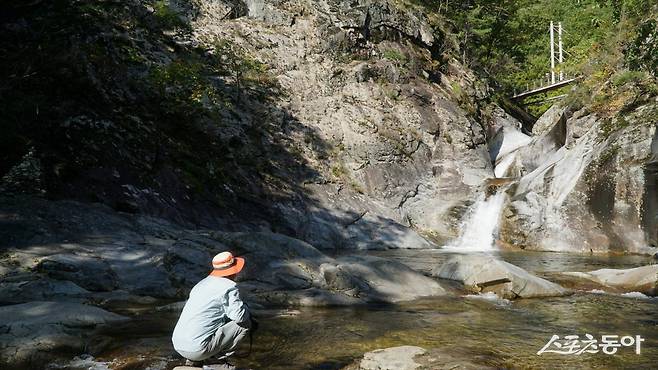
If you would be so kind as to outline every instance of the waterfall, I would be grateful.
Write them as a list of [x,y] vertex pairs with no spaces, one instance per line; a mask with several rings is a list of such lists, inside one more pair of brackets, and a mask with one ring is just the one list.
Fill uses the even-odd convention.
[[461,231],[459,238],[450,243],[446,248],[453,249],[457,249],[461,251],[490,251],[495,250],[495,236],[498,231],[500,217],[505,201],[506,194],[503,187],[494,194],[487,197],[484,191],[470,209],[469,213],[460,227]]

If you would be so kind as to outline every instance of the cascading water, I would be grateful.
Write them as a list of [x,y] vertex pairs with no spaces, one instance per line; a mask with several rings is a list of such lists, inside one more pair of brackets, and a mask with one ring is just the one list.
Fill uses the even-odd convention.
[[494,167],[493,174],[496,178],[486,180],[483,184],[485,188],[491,186],[495,186],[495,192],[487,197],[488,191],[483,191],[471,207],[469,212],[460,226],[460,237],[443,248],[471,252],[484,252],[497,250],[494,244],[498,231],[501,213],[505,204],[507,186],[513,179],[506,177],[508,171],[516,161],[518,150],[526,146],[532,141],[531,137],[520,132],[518,127],[503,126],[497,133],[489,145],[490,156]]
[[460,251],[490,251],[495,250],[495,236],[498,231],[500,215],[504,205],[506,195],[504,189],[499,189],[495,194],[488,196],[483,192],[471,208],[470,212],[461,226],[461,230],[460,237],[445,247],[452,249],[456,249]]

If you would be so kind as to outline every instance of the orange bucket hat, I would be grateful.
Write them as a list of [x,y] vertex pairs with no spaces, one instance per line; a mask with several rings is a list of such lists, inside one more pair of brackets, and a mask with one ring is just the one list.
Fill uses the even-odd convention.
[[232,275],[236,274],[242,270],[244,266],[245,262],[244,258],[238,257],[234,257],[232,253],[226,251],[218,254],[212,259],[213,270],[209,275],[223,277]]

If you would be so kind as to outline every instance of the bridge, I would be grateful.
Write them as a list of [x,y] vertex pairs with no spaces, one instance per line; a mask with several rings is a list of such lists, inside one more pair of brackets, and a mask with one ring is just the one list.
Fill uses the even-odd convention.
[[[519,93],[514,92],[514,95],[510,97],[510,100],[520,103],[526,98],[536,95],[541,94],[555,90],[571,84],[582,78],[580,76],[570,78],[566,77],[560,67],[564,63],[562,38],[563,30],[561,21],[557,23],[557,44],[558,52],[556,57],[555,32],[556,28],[552,20],[549,27],[550,37],[550,73],[546,73],[546,80],[539,82],[539,86],[535,85],[532,89],[530,86],[526,86],[526,91]],[[558,97],[554,97],[541,101],[534,101],[523,105],[530,105],[535,103],[559,99],[565,96],[563,94]],[[547,79],[547,85],[543,86]],[[557,69],[556,66],[556,60],[557,58]]]
[[540,87],[516,94],[511,97],[511,100],[515,101],[519,101],[532,96],[544,93],[564,87],[573,83],[582,78],[580,77],[575,77],[573,78],[565,79],[546,86],[540,86]]

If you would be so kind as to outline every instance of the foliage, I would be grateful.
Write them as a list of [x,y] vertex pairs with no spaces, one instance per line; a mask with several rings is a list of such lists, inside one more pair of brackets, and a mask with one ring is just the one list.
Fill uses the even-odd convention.
[[163,113],[179,117],[181,123],[189,122],[189,119],[201,113],[205,103],[212,108],[222,103],[222,94],[210,81],[207,76],[208,72],[201,62],[177,60],[163,66],[156,66],[150,70],[150,81],[163,99],[161,104]]
[[[502,17],[486,21],[485,26],[479,26],[482,31],[480,36],[486,48],[464,45],[473,58],[482,62],[482,68],[504,88],[508,90],[515,88],[522,90],[546,78],[546,74],[550,71],[550,61],[549,34],[550,22],[562,22],[565,64],[559,69],[567,75],[573,75],[581,63],[586,61],[591,50],[595,45],[605,39],[614,22],[610,10],[594,0],[586,0],[575,2],[568,0],[513,1],[489,0],[484,3],[490,8],[502,7],[506,9]],[[464,22],[477,24],[467,17]],[[478,15],[471,12],[473,18]]]
[[215,64],[215,71],[220,75],[232,78],[237,88],[237,99],[240,99],[245,89],[255,89],[260,86],[265,86],[271,89],[275,89],[279,86],[277,80],[268,73],[269,67],[264,63],[257,60],[248,54],[245,49],[239,45],[228,40],[217,40],[214,42]]
[[613,87],[618,88],[623,86],[629,83],[641,83],[646,76],[644,72],[627,70],[628,71],[622,71],[612,76],[611,81]]
[[182,17],[184,17],[173,9],[170,4],[168,0],[158,0],[153,3],[154,14],[160,25],[163,29],[180,29],[186,31],[192,30],[189,25]]
[[[29,151],[42,167],[43,185],[48,194],[62,194],[74,188],[67,186],[75,181],[87,181],[91,169],[105,171],[112,169],[142,186],[178,186],[178,180],[169,179],[160,184],[157,174],[165,168],[200,192],[216,188],[223,182],[240,182],[235,170],[247,156],[241,156],[243,138],[225,142],[218,139],[237,109],[246,109],[236,98],[238,92],[250,101],[268,105],[268,97],[277,93],[266,65],[256,61],[244,52],[232,53],[229,62],[219,61],[202,48],[179,42],[169,30],[180,31],[189,27],[182,13],[191,2],[152,1],[124,2],[97,0],[55,0],[50,2],[10,3],[1,5],[7,26],[0,47],[0,102],[4,115],[0,140],[0,174],[5,174],[22,161]],[[108,182],[78,187],[80,197],[93,197],[112,188],[114,176]],[[237,65],[238,87],[233,69]],[[257,135],[254,129],[243,135]],[[264,164],[270,159],[257,159]]]
[[[651,0],[470,0],[458,2],[442,2],[415,0],[414,3],[424,6],[428,12],[439,12],[454,23],[453,31],[460,43],[462,61],[478,71],[501,89],[510,93],[514,90],[524,90],[546,79],[546,74],[550,71],[549,26],[551,21],[563,23],[564,65],[558,66],[559,70],[570,76],[580,74],[589,63],[593,53],[610,51],[610,47],[619,48],[610,39],[616,34],[627,35],[651,7]],[[655,46],[643,44],[653,24],[643,26],[635,39],[634,63],[646,69],[650,68]]]
[[648,19],[638,25],[635,38],[628,44],[626,51],[626,60],[630,68],[637,70],[646,70],[658,78],[658,20],[654,19]]
[[[414,0],[407,0],[419,6],[423,6],[428,13],[438,13],[452,22],[452,31],[459,44],[461,60],[489,81],[501,95],[510,95],[516,91],[523,91],[547,83],[547,76],[550,71],[550,22],[562,22],[563,36],[564,63],[556,65],[556,73],[563,72],[567,77],[580,76],[584,77],[573,88],[567,87],[547,93],[546,97],[568,94],[566,103],[575,108],[587,107],[605,116],[627,111],[657,94],[658,52],[658,4],[653,0],[470,0],[458,2]],[[528,105],[527,110],[536,115],[543,113],[551,103]]]
[[382,57],[398,63],[403,64],[407,61],[407,57],[401,52],[397,50],[393,49],[387,49],[382,53]]

